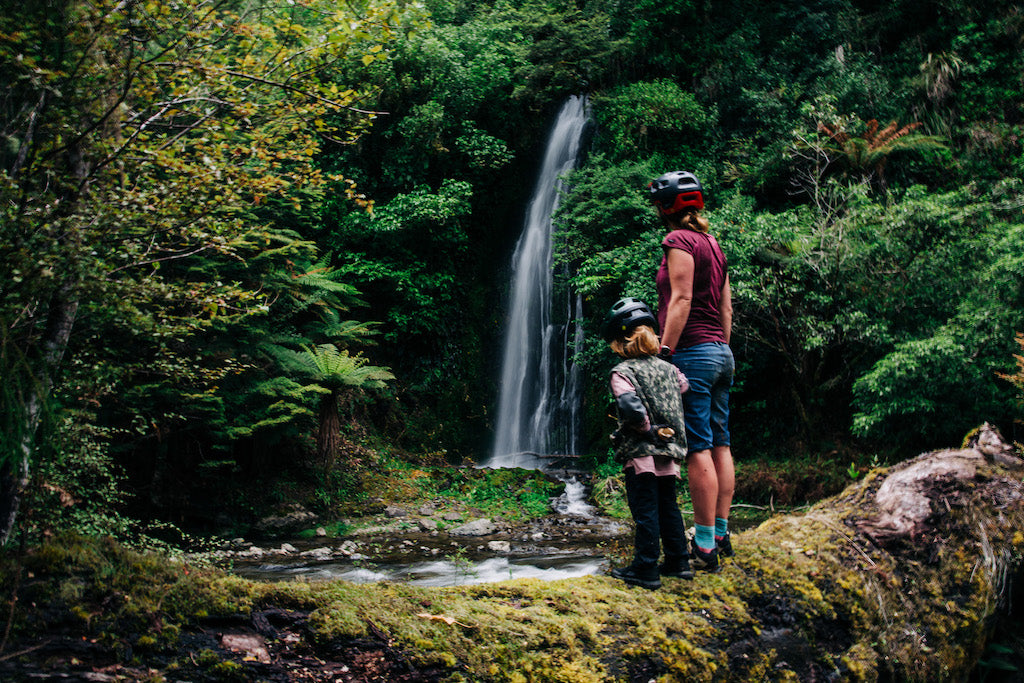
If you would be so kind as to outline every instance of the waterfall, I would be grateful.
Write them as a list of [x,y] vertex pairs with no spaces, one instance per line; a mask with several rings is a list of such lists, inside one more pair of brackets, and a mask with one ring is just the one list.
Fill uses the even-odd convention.
[[582,298],[570,292],[563,301],[553,302],[555,279],[552,254],[552,217],[558,206],[562,176],[575,167],[588,114],[586,98],[573,96],[563,106],[550,133],[542,165],[512,262],[512,279],[507,322],[505,330],[494,446],[487,467],[541,468],[544,463],[540,455],[577,453],[578,445],[581,373],[573,358],[582,348],[582,330],[577,323],[582,317]]

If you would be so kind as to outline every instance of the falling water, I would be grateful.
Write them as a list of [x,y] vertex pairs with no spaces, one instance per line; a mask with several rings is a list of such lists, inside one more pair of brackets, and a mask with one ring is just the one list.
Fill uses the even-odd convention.
[[563,302],[553,302],[555,276],[552,255],[552,217],[558,205],[562,176],[574,168],[587,118],[587,103],[584,97],[572,97],[563,106],[552,129],[538,179],[512,263],[513,278],[502,360],[502,369],[494,446],[488,467],[541,468],[545,461],[539,456],[577,453],[581,374],[573,360],[582,343],[582,331],[576,323],[581,317],[582,302],[579,296],[570,293]]

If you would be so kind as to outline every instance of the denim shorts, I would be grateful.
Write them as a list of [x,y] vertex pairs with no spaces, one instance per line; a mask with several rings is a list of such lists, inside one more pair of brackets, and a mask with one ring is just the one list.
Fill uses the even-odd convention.
[[689,453],[710,449],[715,446],[730,446],[729,421],[729,392],[733,382],[735,363],[730,347],[724,343],[717,342],[700,344],[676,351],[671,361],[684,373],[690,384],[689,390],[683,394],[684,415]]

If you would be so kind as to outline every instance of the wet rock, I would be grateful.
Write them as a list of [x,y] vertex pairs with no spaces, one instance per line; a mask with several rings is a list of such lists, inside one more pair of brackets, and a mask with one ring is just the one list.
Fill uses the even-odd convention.
[[344,555],[352,555],[356,550],[358,546],[353,540],[347,540],[338,547],[338,552]]
[[280,547],[281,552],[288,554],[297,552],[297,549],[292,545],[288,543],[283,543]]
[[486,518],[482,518],[464,524],[449,531],[449,534],[457,536],[469,536],[473,537],[490,535],[496,532],[497,528],[493,521]]
[[487,547],[490,551],[495,552],[507,553],[511,551],[511,545],[509,541],[491,541],[487,543]]
[[271,663],[271,657],[265,641],[260,635],[244,633],[226,633],[221,635],[221,644],[224,649],[244,655],[247,660],[256,661],[263,664]]
[[301,552],[300,556],[309,557],[319,560],[330,559],[333,554],[332,548],[324,547],[320,547]]
[[315,514],[303,508],[299,507],[281,515],[268,517],[261,520],[254,526],[254,531],[259,534],[272,536],[292,533],[296,533],[313,525],[318,518]]
[[400,531],[400,526],[396,524],[390,524],[388,525],[379,525],[363,527],[352,532],[353,535],[364,536],[375,536],[392,534]]

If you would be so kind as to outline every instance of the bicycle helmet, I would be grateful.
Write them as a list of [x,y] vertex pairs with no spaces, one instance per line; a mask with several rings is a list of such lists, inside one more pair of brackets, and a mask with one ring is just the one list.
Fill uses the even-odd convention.
[[700,210],[704,208],[704,202],[702,185],[695,175],[689,172],[679,171],[675,171],[664,174],[647,185],[649,199],[658,209],[662,215],[671,215],[690,207]]
[[656,318],[645,304],[637,298],[628,297],[621,299],[613,305],[606,317],[604,327],[604,339],[609,342],[616,338],[625,337],[632,329],[641,325],[648,325],[657,333],[659,328]]

